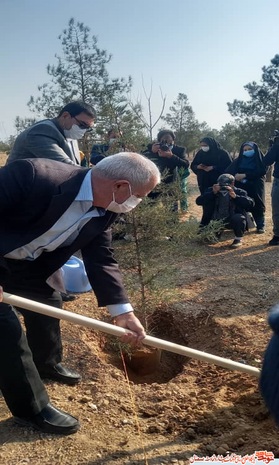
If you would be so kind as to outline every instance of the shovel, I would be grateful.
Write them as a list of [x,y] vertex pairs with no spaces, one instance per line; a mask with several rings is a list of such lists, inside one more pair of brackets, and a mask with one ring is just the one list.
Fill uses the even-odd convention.
[[[116,336],[122,336],[128,332],[132,333],[132,331],[110,324],[64,310],[57,309],[51,306],[37,302],[21,297],[4,292],[3,295],[3,302],[10,304],[16,307],[23,308],[38,313],[46,315],[98,330]],[[260,370],[255,367],[247,365],[224,358],[210,354],[157,338],[147,335],[142,342],[145,345],[154,347],[175,353],[181,355],[214,364],[221,367],[246,373],[256,377],[260,377]],[[278,351],[279,349],[279,342],[278,344]]]

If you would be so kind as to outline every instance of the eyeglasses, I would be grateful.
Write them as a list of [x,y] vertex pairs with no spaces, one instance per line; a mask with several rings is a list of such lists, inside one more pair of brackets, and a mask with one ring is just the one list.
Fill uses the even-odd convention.
[[77,118],[74,116],[71,117],[74,118],[78,123],[78,127],[82,129],[91,130],[92,128],[92,127],[83,121],[81,121]]

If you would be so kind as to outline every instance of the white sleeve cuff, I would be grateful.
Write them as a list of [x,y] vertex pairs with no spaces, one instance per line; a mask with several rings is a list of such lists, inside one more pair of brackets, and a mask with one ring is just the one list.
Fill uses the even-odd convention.
[[131,304],[129,303],[125,303],[123,304],[117,304],[107,305],[107,309],[112,317],[115,317],[121,314],[127,313],[129,312],[133,312],[133,308]]

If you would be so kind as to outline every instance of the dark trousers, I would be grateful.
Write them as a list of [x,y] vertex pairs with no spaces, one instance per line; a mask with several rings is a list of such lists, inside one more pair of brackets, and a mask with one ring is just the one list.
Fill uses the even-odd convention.
[[225,224],[228,228],[233,230],[236,237],[243,237],[244,233],[246,229],[246,217],[243,215],[239,213],[235,213],[235,214],[225,220]]
[[[55,318],[54,318],[17,307],[17,309],[23,316],[26,329],[26,335],[28,342],[28,344],[32,352],[34,361],[39,370],[48,365],[53,366],[61,362],[62,358],[62,346],[60,326],[60,320]],[[54,291],[50,296],[40,295],[30,292],[20,292],[20,296],[45,304],[58,308],[62,308],[62,300],[59,292]]]
[[21,326],[18,318],[12,307],[8,304],[0,303],[0,388],[7,404],[10,410],[14,416],[27,417],[37,414],[46,406],[49,401],[48,395],[42,382],[33,360],[32,354],[27,342],[25,334]]
[[[239,213],[235,213],[230,217],[223,220],[224,223],[226,228],[231,229],[233,230],[236,237],[243,237],[244,234],[247,226],[247,222],[246,217],[245,215]],[[205,207],[203,211],[203,216],[200,224],[200,228],[202,228],[207,225],[208,225],[211,220],[208,210]]]
[[[34,270],[34,262],[26,260],[18,260],[8,259],[6,260],[9,271],[3,278],[1,284],[5,292],[29,299],[58,308],[62,308],[62,301],[60,292],[53,290],[58,288],[61,284],[61,274],[59,270],[51,275],[54,288],[46,283],[45,270],[39,267]],[[19,308],[16,309],[23,315],[26,328],[26,335],[29,346],[32,352],[34,361],[38,369],[43,368],[47,365],[53,366],[62,361],[62,346],[59,319],[54,318]]]

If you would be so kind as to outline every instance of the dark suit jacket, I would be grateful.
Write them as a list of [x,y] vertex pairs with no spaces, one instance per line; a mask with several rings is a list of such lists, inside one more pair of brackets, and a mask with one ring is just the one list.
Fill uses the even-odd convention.
[[45,232],[57,221],[74,200],[89,169],[45,159],[27,159],[16,161],[0,169],[0,266],[0,284],[9,292],[26,288],[36,290],[38,282],[45,280],[63,265],[77,250],[81,250],[87,274],[100,306],[128,302],[117,263],[114,258],[111,246],[111,235],[110,226],[118,215],[107,210],[104,216],[93,218],[82,228],[79,235],[70,246],[61,247],[51,252],[45,252],[35,260],[17,260],[4,258],[5,254],[31,241]]
[[22,132],[15,140],[12,150],[7,160],[7,163],[20,159],[33,158],[46,158],[70,164],[78,164],[70,148],[62,130],[55,119],[51,120],[44,120],[36,123]]

